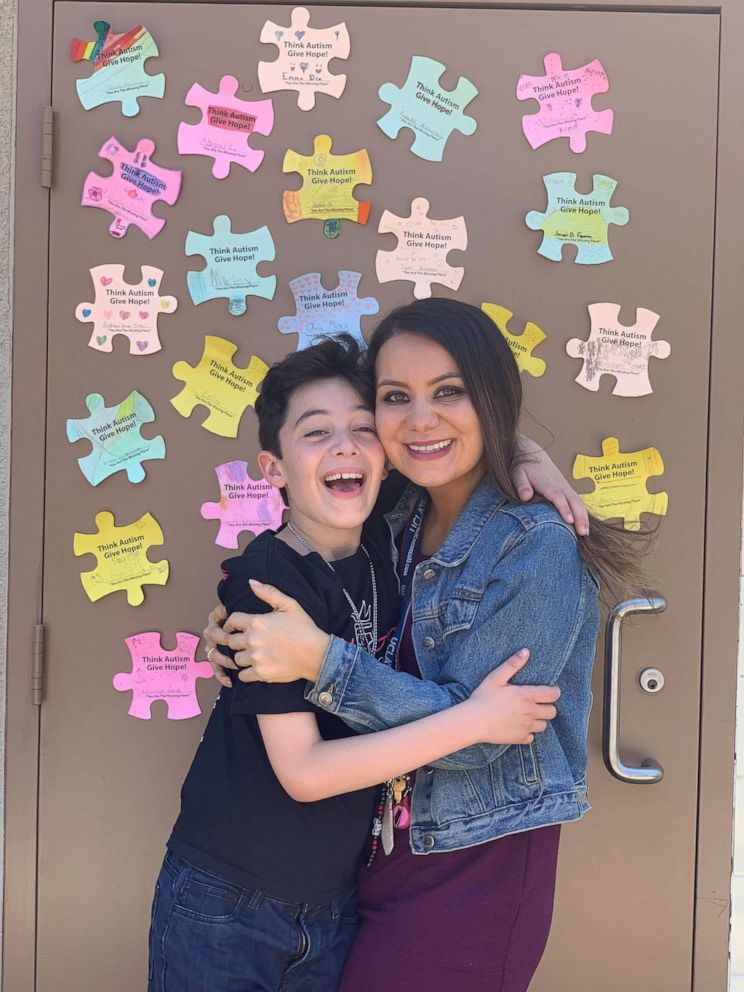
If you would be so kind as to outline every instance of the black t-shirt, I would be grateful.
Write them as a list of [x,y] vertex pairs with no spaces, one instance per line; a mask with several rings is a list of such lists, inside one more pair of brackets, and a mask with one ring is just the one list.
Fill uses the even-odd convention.
[[[196,866],[243,886],[289,901],[322,904],[345,896],[353,887],[355,874],[369,834],[377,789],[366,789],[307,804],[291,799],[273,774],[255,714],[302,712],[315,713],[322,738],[330,740],[354,735],[339,718],[321,711],[304,699],[306,681],[284,684],[244,683],[233,677],[233,688],[221,690],[181,791],[181,811],[167,845],[171,850]],[[346,588],[358,608],[371,607],[372,591],[369,563],[361,548],[351,557],[333,563],[333,571],[318,554],[299,555],[268,530],[256,538],[241,555],[222,564],[226,575],[217,591],[228,611],[267,612],[270,608],[250,592],[249,577],[270,583],[297,600],[320,628],[352,642],[355,636],[350,608],[342,589]],[[390,562],[388,529],[378,515],[364,527],[362,542],[371,556],[378,590],[378,657],[382,657],[399,615],[398,585]]]

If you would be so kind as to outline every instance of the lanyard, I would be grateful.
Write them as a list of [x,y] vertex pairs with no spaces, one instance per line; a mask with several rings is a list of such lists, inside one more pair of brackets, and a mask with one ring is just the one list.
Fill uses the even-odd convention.
[[416,506],[410,520],[401,548],[401,560],[403,564],[401,576],[401,591],[402,603],[405,608],[399,619],[395,632],[389,643],[385,653],[384,662],[392,667],[396,664],[398,647],[407,621],[411,606],[410,598],[408,594],[409,577],[417,543],[421,529],[427,500],[427,496],[422,496]]

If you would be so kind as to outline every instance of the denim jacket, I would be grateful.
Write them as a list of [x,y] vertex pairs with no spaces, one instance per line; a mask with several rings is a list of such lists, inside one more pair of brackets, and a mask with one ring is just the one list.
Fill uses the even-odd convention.
[[[403,724],[445,709],[467,698],[485,676],[522,646],[531,649],[528,664],[511,680],[513,684],[556,684],[562,689],[555,719],[528,745],[475,744],[434,762],[418,771],[412,798],[410,840],[414,854],[427,854],[468,847],[508,834],[578,819],[590,808],[586,797],[587,729],[592,698],[590,684],[599,620],[598,583],[579,555],[575,534],[550,505],[517,503],[504,498],[486,478],[475,490],[437,554],[417,566],[412,579],[412,637],[422,679],[392,669],[356,646],[333,636],[316,683],[309,685],[306,696],[314,705],[336,714],[359,731],[376,731]],[[409,518],[420,491],[410,486],[386,518],[394,539]]]

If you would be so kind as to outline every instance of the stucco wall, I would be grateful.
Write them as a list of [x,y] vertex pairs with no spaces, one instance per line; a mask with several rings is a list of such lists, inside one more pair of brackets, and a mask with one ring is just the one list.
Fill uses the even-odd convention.
[[[16,0],[0,0],[0,256],[5,262],[0,269],[0,824],[4,818],[4,792],[6,635],[8,548],[9,442],[10,404],[12,249],[13,216],[12,211],[13,175],[15,66],[16,38]],[[0,830],[0,901],[2,890],[2,867],[4,862],[3,837]]]
[[744,550],[742,560],[742,576],[740,590],[740,625],[737,687],[736,754],[736,774],[734,796],[734,845],[731,895],[732,899],[731,919],[730,968],[729,992],[744,992]]

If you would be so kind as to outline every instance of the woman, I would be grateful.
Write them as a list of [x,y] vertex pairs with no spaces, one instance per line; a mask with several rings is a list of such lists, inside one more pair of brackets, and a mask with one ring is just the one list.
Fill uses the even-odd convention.
[[557,684],[562,692],[556,720],[529,745],[475,745],[389,784],[378,827],[384,849],[358,879],[360,927],[340,992],[451,992],[525,992],[542,954],[550,926],[560,825],[586,813],[586,732],[591,701],[590,682],[599,618],[597,577],[631,584],[639,575],[621,540],[596,521],[582,544],[549,504],[521,504],[510,477],[516,459],[521,390],[520,376],[506,342],[481,310],[456,301],[438,299],[418,302],[389,313],[372,336],[368,356],[376,377],[376,427],[391,464],[412,482],[389,517],[404,602],[392,666],[382,665],[357,647],[319,631],[293,601],[267,586],[260,595],[277,609],[270,617],[232,616],[221,633],[213,622],[206,632],[211,643],[226,643],[237,651],[243,681],[309,681],[308,698],[319,706],[372,731],[401,724],[445,708],[466,697],[489,671],[523,645],[531,650],[530,662],[514,682]]

